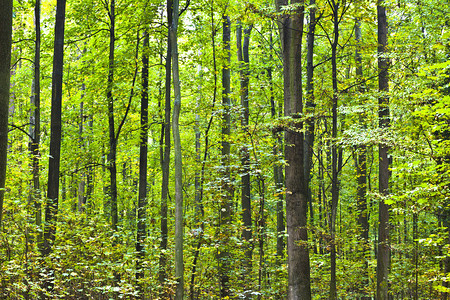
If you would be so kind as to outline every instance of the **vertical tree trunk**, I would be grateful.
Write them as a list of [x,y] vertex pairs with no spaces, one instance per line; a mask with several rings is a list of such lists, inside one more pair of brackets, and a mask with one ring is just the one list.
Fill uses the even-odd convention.
[[116,164],[117,148],[117,141],[115,133],[114,103],[114,99],[112,93],[114,78],[115,61],[114,60],[115,36],[115,0],[111,0],[110,7],[108,11],[110,20],[109,41],[109,54],[108,77],[107,95],[108,107],[109,137],[108,167],[110,174],[110,184],[109,191],[111,215],[111,224],[114,231],[117,230],[118,217],[117,202],[117,168]]
[[[164,119],[164,123],[162,127],[160,146],[160,152],[162,172],[161,199],[161,236],[159,266],[159,282],[162,287],[161,294],[161,298],[167,298],[167,292],[165,288],[166,272],[166,266],[167,258],[165,252],[167,248],[168,229],[167,222],[167,206],[170,165],[170,153],[171,141],[170,137],[171,91],[171,66],[172,58],[171,60],[172,47],[171,40],[168,35],[165,70],[165,98]],[[172,22],[172,0],[167,0],[167,8],[168,26],[171,26]]]
[[[314,83],[313,85],[314,77],[314,45],[315,37],[316,13],[315,0],[310,0],[309,4],[310,6],[310,15],[309,26],[307,36],[307,74],[306,91],[307,95],[306,102],[306,110],[307,118],[305,126],[306,126],[304,144],[305,154],[304,152],[305,178],[308,188],[307,196],[309,205],[310,221],[311,226],[314,228],[314,212],[312,204],[311,177],[312,159],[313,155],[315,123],[314,108],[315,108],[314,97]],[[314,238],[314,251],[317,253],[316,243]]]
[[5,192],[6,172],[7,157],[8,127],[10,79],[11,52],[12,32],[12,16],[13,0],[6,0],[2,2],[2,8],[0,11],[0,227],[2,223],[3,201]]
[[[32,109],[30,121],[30,145],[32,172],[32,189],[31,194],[32,204],[34,208],[35,220],[35,224],[39,227],[41,226],[42,222],[40,183],[40,170],[39,165],[40,149],[39,151],[40,143],[40,47],[41,39],[40,16],[40,0],[36,0],[34,12],[35,16],[35,40],[34,73],[31,101]],[[42,233],[37,233],[37,242],[39,246],[41,243]]]
[[336,233],[336,220],[339,197],[339,190],[338,171],[339,173],[338,164],[337,137],[337,115],[338,97],[337,66],[337,50],[339,34],[339,21],[338,17],[339,1],[332,0],[333,22],[334,30],[333,28],[334,37],[332,45],[332,54],[331,58],[332,66],[332,84],[333,88],[332,111],[332,180],[332,187],[330,227],[330,233],[331,237],[330,246],[331,250],[330,257],[331,263],[330,293],[329,298],[333,300],[337,299],[336,266],[336,241],[335,237]]
[[231,89],[230,82],[231,75],[230,68],[230,47],[231,25],[229,17],[225,15],[222,16],[223,34],[224,62],[222,68],[222,102],[224,112],[222,116],[222,166],[223,172],[222,176],[221,191],[222,197],[220,205],[220,242],[218,258],[219,262],[220,294],[223,299],[231,296],[229,283],[231,259],[229,250],[231,217],[232,213],[231,195],[232,189],[230,181],[231,180],[230,169],[230,147],[229,138],[231,131],[231,124],[230,109],[231,105],[230,96]]
[[[56,10],[55,34],[54,45],[52,85],[51,120],[50,153],[48,176],[47,198],[46,199],[45,219],[44,238],[42,252],[43,256],[47,256],[51,253],[53,245],[55,241],[56,227],[56,220],[58,209],[60,166],[61,134],[62,91],[63,77],[63,58],[64,34],[65,12],[66,0],[58,0]],[[54,285],[53,280],[53,270],[49,269],[48,279],[44,283],[44,288],[51,293]]]
[[[296,9],[288,14],[279,17],[283,62],[284,92],[284,116],[292,118],[290,127],[285,130],[285,156],[287,163],[285,170],[286,174],[286,218],[288,238],[288,299],[311,299],[309,250],[307,232],[307,186],[304,174],[304,146],[303,123],[298,119],[303,112],[301,71],[302,67],[301,60],[303,21],[303,1],[292,0],[290,4],[297,4]],[[277,0],[275,4],[279,13],[282,6],[289,4],[287,1]]]
[[[246,290],[251,290],[251,286],[249,285],[249,281],[246,280],[247,276],[251,277],[252,261],[252,250],[253,248],[251,243],[252,235],[251,189],[250,182],[250,155],[248,147],[245,144],[241,149],[241,163],[243,170],[241,188],[241,198],[242,218],[244,227],[243,229],[242,236],[245,241],[244,246],[244,257],[243,267],[244,267],[242,279],[246,286]],[[251,25],[244,29],[244,41],[242,46],[242,26],[239,24],[236,35],[237,42],[240,79],[240,91],[241,105],[243,109],[243,113],[241,120],[243,131],[246,137],[244,141],[247,142],[248,133],[249,117],[249,48],[250,34],[253,26]],[[246,297],[251,296],[246,293]]]
[[[285,254],[285,247],[284,236],[285,232],[284,215],[284,208],[283,203],[284,199],[283,194],[283,189],[284,185],[283,180],[283,168],[279,163],[275,163],[273,167],[274,179],[277,197],[276,211],[277,241],[276,251],[277,255],[277,264],[280,265],[283,258]],[[275,98],[273,94],[273,82],[272,67],[268,67],[267,71],[270,87],[271,94],[270,98],[271,106],[271,115],[272,119],[277,119],[275,118],[280,117],[283,109],[281,102],[279,105],[279,112],[277,115],[276,107]],[[282,138],[278,132],[274,131],[272,135],[274,140],[273,153],[274,157],[278,159],[281,154],[282,142]],[[271,27],[270,36],[270,46],[272,51],[273,44],[272,33],[272,29]],[[272,61],[272,52],[271,50],[270,56],[270,61]]]
[[[83,170],[80,172],[79,179],[77,197],[78,198],[77,207],[77,211],[80,213],[84,211],[85,207],[84,208],[85,200],[85,188],[86,184],[85,177],[85,171]],[[79,126],[79,143],[80,147],[83,147],[83,126],[84,104],[82,100],[84,96],[84,89],[83,91],[84,83],[81,88],[82,93],[81,96],[80,108],[80,112],[79,119],[80,117]]]
[[184,293],[184,273],[183,250],[183,201],[182,178],[182,162],[181,143],[179,125],[179,119],[181,107],[181,97],[179,71],[177,34],[179,14],[179,0],[173,0],[172,22],[169,27],[169,37],[171,41],[172,49],[171,55],[173,64],[172,67],[174,91],[174,102],[172,126],[174,143],[175,165],[175,269],[176,289],[175,300],[182,300]]
[[[364,293],[365,287],[369,284],[368,263],[366,256],[366,251],[370,249],[369,238],[369,227],[367,205],[367,166],[366,162],[367,152],[367,145],[359,145],[356,159],[357,193],[357,197],[358,219],[357,218],[358,229],[360,233],[361,246],[359,250],[361,254],[359,256],[363,262],[363,268],[361,276],[361,285],[360,292],[365,295],[362,300],[368,299],[370,296]],[[364,93],[364,89],[362,81],[363,71],[362,64],[362,60],[360,52],[361,46],[361,24],[358,18],[355,25],[355,37],[357,45],[355,54],[356,66],[356,73],[357,79],[360,83],[358,87],[358,93]],[[364,106],[363,111],[359,116],[359,122],[361,127],[365,128],[366,116]],[[365,104],[362,99],[359,104],[363,105]]]
[[[379,104],[379,126],[382,130],[386,130],[390,126],[389,99],[387,93],[389,92],[388,75],[388,58],[386,57],[387,49],[387,26],[386,9],[382,5],[384,1],[380,0],[377,7],[378,33],[378,72],[379,90],[381,94],[378,100]],[[387,300],[389,288],[388,283],[388,279],[390,264],[390,246],[389,223],[389,212],[390,206],[380,199],[379,206],[378,248],[377,265],[377,300]],[[390,165],[388,152],[390,147],[383,143],[379,143],[379,193],[384,196],[389,195],[389,180],[390,176],[389,165]]]
[[143,50],[142,64],[143,62],[142,73],[142,86],[141,101],[140,140],[139,173],[139,188],[138,197],[137,220],[137,229],[136,250],[137,254],[136,267],[136,278],[139,290],[139,295],[141,299],[145,299],[145,293],[142,280],[144,277],[144,271],[142,263],[145,258],[145,251],[144,246],[147,234],[146,231],[147,216],[146,212],[147,206],[147,158],[148,148],[147,144],[148,134],[148,75],[149,61],[148,56],[149,34],[145,29],[144,33]]
[[43,254],[47,255],[51,252],[51,248],[55,240],[56,226],[56,215],[58,211],[59,182],[60,170],[61,127],[62,95],[63,61],[64,29],[66,0],[58,0],[56,10],[55,36],[54,45],[52,88],[51,123],[50,150],[49,168],[48,175],[47,202],[45,212],[45,218],[46,226],[44,232],[44,243]]

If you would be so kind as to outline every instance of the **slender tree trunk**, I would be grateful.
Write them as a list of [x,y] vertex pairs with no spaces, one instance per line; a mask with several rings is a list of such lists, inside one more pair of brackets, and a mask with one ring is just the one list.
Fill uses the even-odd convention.
[[[366,255],[366,251],[370,250],[369,237],[369,224],[367,206],[367,163],[366,165],[367,157],[367,145],[360,145],[357,150],[358,150],[356,159],[357,193],[357,197],[358,219],[357,218],[358,229],[360,233],[360,249],[361,253],[360,256],[363,261],[363,268],[361,278],[362,279],[361,284],[360,293],[366,295],[361,299],[364,300],[369,299],[369,295],[364,292],[365,288],[369,283],[368,262]],[[355,26],[355,37],[357,45],[355,56],[357,66],[356,71],[357,80],[361,82],[363,74],[362,61],[360,52],[361,46],[361,27],[360,20],[357,18]],[[359,116],[359,122],[363,129],[366,127],[365,123],[366,118],[365,109],[363,106],[363,111]],[[362,82],[358,87],[359,93],[364,93],[364,89]],[[365,101],[361,99],[360,104],[364,106]]]
[[[379,90],[382,95],[378,98],[379,106],[379,126],[382,130],[386,130],[390,126],[389,99],[387,94],[389,91],[388,66],[388,58],[385,56],[387,52],[387,25],[386,10],[382,0],[379,1],[377,8],[378,30],[378,65],[379,73],[378,77],[379,85]],[[390,264],[390,245],[389,222],[389,214],[390,206],[380,199],[379,206],[378,248],[377,263],[377,300],[387,300],[389,288],[388,283],[388,279]],[[379,143],[379,193],[384,196],[389,195],[389,180],[390,176],[389,165],[389,146],[383,143]]]
[[[285,232],[284,215],[284,208],[283,203],[284,199],[283,194],[283,189],[284,185],[283,180],[283,167],[278,163],[274,163],[273,169],[277,200],[276,208],[277,244],[276,248],[277,258],[277,264],[279,267],[285,254],[285,247],[284,236]],[[274,120],[281,115],[283,108],[281,102],[279,105],[279,111],[278,115],[273,90],[273,82],[272,67],[268,67],[267,71],[270,87],[271,97],[270,95],[271,111],[271,116]],[[278,132],[274,131],[272,135],[274,140],[273,153],[274,156],[277,160],[281,154],[282,142],[282,137]],[[270,43],[271,51],[273,46],[272,33],[272,29],[271,27],[270,36]],[[270,56],[270,61],[272,61],[272,50]]]
[[332,112],[332,170],[332,187],[330,229],[331,240],[330,244],[331,251],[330,256],[331,264],[330,293],[329,298],[333,300],[337,298],[336,267],[336,222],[337,210],[339,198],[339,194],[338,163],[337,138],[337,117],[338,97],[337,66],[337,50],[339,34],[339,21],[338,17],[339,5],[339,1],[332,0],[333,21],[334,29],[333,31],[334,35],[334,39],[332,45],[332,54],[331,58],[332,66],[332,83],[333,89]]
[[0,228],[2,223],[3,202],[5,191],[7,156],[8,129],[10,82],[11,51],[12,35],[12,18],[13,0],[2,1],[2,8],[0,11]]
[[[290,4],[297,4],[296,9],[287,15],[281,15],[279,19],[282,48],[284,87],[284,116],[292,118],[291,125],[285,132],[285,156],[287,163],[285,170],[286,174],[286,218],[288,238],[288,300],[305,299],[311,299],[309,252],[307,230],[307,186],[304,174],[304,144],[303,123],[298,119],[303,112],[301,71],[302,67],[302,57],[301,53],[304,11],[303,1],[292,0]],[[289,4],[287,1],[277,0],[276,5],[277,11],[281,11],[281,6]]]
[[[315,106],[314,93],[314,83],[313,85],[314,77],[314,45],[315,37],[316,13],[315,0],[310,0],[309,4],[310,6],[310,18],[307,36],[307,74],[306,91],[307,95],[306,102],[306,109],[307,119],[305,123],[306,128],[305,133],[304,146],[305,152],[304,161],[305,177],[308,187],[307,195],[309,204],[310,222],[311,225],[314,229],[314,212],[312,202],[311,180],[312,174],[311,175],[314,142],[315,121],[314,110]],[[314,252],[317,253],[316,240],[314,238]]]
[[[171,101],[171,81],[172,43],[170,38],[167,39],[167,48],[165,70],[165,94],[164,123],[162,129],[160,147],[161,164],[162,168],[161,203],[161,238],[160,249],[161,251],[159,261],[159,280],[160,284],[163,288],[161,291],[161,298],[167,298],[167,291],[165,287],[167,258],[165,252],[167,248],[168,229],[167,222],[167,213],[168,207],[167,203],[168,197],[168,191],[170,167],[170,152],[171,142],[170,135]],[[171,26],[172,22],[172,0],[167,0],[167,6],[168,26]]]
[[[245,284],[247,291],[252,289],[246,276],[251,277],[252,261],[252,253],[253,247],[251,243],[252,235],[251,187],[250,182],[250,155],[248,147],[245,144],[241,149],[241,163],[243,170],[241,188],[241,198],[242,218],[244,227],[243,229],[242,236],[245,241],[244,246],[244,250],[243,275],[242,279]],[[242,46],[242,27],[239,23],[236,34],[238,53],[237,51],[240,71],[240,91],[241,105],[243,109],[243,113],[241,120],[243,131],[246,137],[244,143],[247,143],[249,119],[249,48],[250,34],[253,26],[251,25],[244,29],[244,41]],[[247,298],[251,296],[245,292]]]
[[[40,169],[39,165],[40,151],[39,149],[40,145],[40,47],[41,39],[40,16],[40,0],[36,0],[34,12],[35,14],[35,42],[34,73],[31,101],[32,109],[30,121],[30,145],[32,172],[32,189],[31,193],[32,205],[34,209],[35,219],[35,223],[39,228],[42,223],[40,182]],[[37,242],[40,246],[42,242],[42,235],[39,231],[37,234]]]
[[[55,240],[57,215],[58,209],[60,166],[61,134],[62,91],[63,77],[63,57],[65,12],[66,0],[58,0],[56,8],[55,36],[54,45],[53,65],[52,86],[51,124],[50,149],[48,177],[47,197],[46,201],[45,218],[46,225],[44,229],[44,238],[42,252],[43,256],[50,255]],[[53,281],[54,271],[50,269],[48,274],[49,278],[44,284],[45,289],[51,293],[54,284]]]
[[224,61],[222,68],[222,102],[224,112],[222,118],[222,168],[223,170],[221,188],[222,197],[220,207],[220,243],[218,256],[219,266],[220,294],[223,299],[231,296],[229,281],[230,277],[231,255],[229,250],[229,246],[231,233],[230,229],[232,212],[231,194],[232,194],[230,167],[230,147],[229,138],[231,131],[231,124],[230,109],[231,105],[230,96],[231,89],[230,54],[230,46],[231,26],[230,19],[227,15],[222,15],[223,35]]
[[143,50],[142,64],[143,62],[142,73],[141,113],[141,118],[140,123],[141,127],[140,146],[139,177],[138,207],[137,212],[137,231],[136,250],[137,254],[136,267],[136,278],[139,290],[139,295],[141,299],[145,298],[144,284],[141,282],[144,277],[144,270],[142,264],[145,258],[145,248],[144,248],[147,232],[146,231],[147,216],[146,212],[147,206],[147,158],[148,148],[147,144],[148,134],[148,75],[149,61],[148,56],[149,34],[145,29],[144,33]]
[[[85,189],[86,183],[85,179],[86,175],[84,170],[80,171],[77,195],[78,200],[77,205],[77,211],[80,213],[84,211],[85,207],[84,208],[85,200]],[[80,147],[83,147],[83,130],[84,130],[83,126],[84,104],[82,100],[84,96],[84,83],[81,88],[81,92],[82,92],[81,96],[79,122],[79,143]]]
[[110,173],[110,185],[109,190],[110,204],[111,224],[114,231],[117,230],[118,219],[117,200],[117,168],[116,164],[117,150],[117,141],[115,133],[114,103],[114,99],[112,93],[114,79],[115,59],[114,61],[115,38],[115,0],[111,0],[110,7],[108,11],[110,20],[109,41],[109,55],[108,78],[107,94],[108,108],[109,136],[108,168]]
[[61,127],[62,95],[63,61],[64,30],[65,12],[66,0],[57,0],[55,34],[53,63],[52,90],[51,123],[50,152],[48,179],[47,202],[45,214],[46,227],[44,233],[44,243],[43,254],[47,255],[51,252],[51,248],[55,239],[56,227],[56,215],[58,211],[59,182],[60,170]]
[[181,97],[179,71],[177,34],[179,14],[179,0],[174,0],[173,3],[172,22],[169,28],[169,36],[172,46],[172,50],[171,54],[173,63],[172,67],[174,91],[174,102],[172,126],[174,142],[175,162],[175,268],[176,290],[175,299],[182,300],[184,293],[184,273],[183,250],[183,201],[182,178],[182,162],[181,143],[179,125],[179,119],[181,107]]

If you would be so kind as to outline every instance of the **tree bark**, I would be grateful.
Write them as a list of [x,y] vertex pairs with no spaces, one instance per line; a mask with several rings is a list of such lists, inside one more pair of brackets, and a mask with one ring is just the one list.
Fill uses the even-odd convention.
[[[382,95],[378,98],[379,108],[379,126],[381,130],[386,131],[390,125],[389,100],[387,93],[389,92],[388,66],[387,49],[387,26],[386,9],[382,5],[384,1],[380,0],[377,6],[378,34],[378,69],[379,73],[378,78],[379,90]],[[377,272],[377,300],[388,300],[389,284],[388,278],[390,265],[390,245],[389,222],[389,214],[390,206],[381,199],[379,202],[379,216],[378,239]],[[379,194],[386,197],[389,193],[389,181],[390,177],[389,164],[389,146],[382,142],[379,145]]]
[[48,175],[47,202],[45,212],[45,218],[46,226],[44,232],[44,243],[43,254],[47,255],[51,252],[51,248],[55,240],[56,226],[56,215],[58,211],[59,184],[60,168],[61,131],[62,92],[63,64],[64,29],[66,0],[57,0],[55,31],[54,50],[53,62],[52,89],[51,122],[50,151],[49,168]]
[[332,66],[332,84],[333,88],[332,111],[332,186],[330,229],[331,240],[330,245],[331,250],[330,257],[330,270],[331,275],[330,282],[330,293],[329,298],[333,300],[337,298],[336,267],[336,241],[335,237],[336,233],[336,220],[339,197],[339,189],[340,191],[338,175],[339,171],[338,166],[337,135],[337,117],[338,97],[337,66],[337,50],[339,34],[339,20],[338,16],[339,6],[339,1],[332,0],[331,3],[333,14],[333,28],[334,37],[332,45],[332,54],[331,58]]
[[[34,14],[35,12],[35,42],[34,73],[31,101],[32,109],[30,121],[30,149],[32,164],[32,189],[31,194],[32,204],[34,208],[35,219],[35,223],[39,228],[42,223],[40,183],[40,169],[39,165],[40,151],[39,149],[40,145],[40,50],[41,38],[40,15],[40,0],[36,0]],[[40,246],[42,238],[41,233],[37,233],[37,242]]]
[[147,220],[147,216],[146,212],[147,206],[147,159],[148,147],[147,143],[148,135],[148,75],[149,61],[148,56],[149,34],[145,29],[144,33],[143,50],[142,64],[143,62],[142,73],[141,113],[141,118],[140,123],[141,127],[139,165],[139,189],[138,194],[137,225],[137,229],[136,250],[137,254],[136,269],[136,278],[139,290],[139,295],[141,299],[145,299],[145,292],[141,281],[144,277],[144,270],[142,264],[145,258],[145,248],[144,248],[147,232],[146,226]]
[[10,81],[11,51],[12,35],[12,16],[13,0],[6,0],[2,2],[2,8],[0,11],[0,228],[2,224],[3,210],[3,202],[5,191],[6,176],[7,154],[8,133],[9,105]]
[[[162,172],[161,197],[161,236],[159,266],[159,282],[163,288],[160,294],[162,298],[167,298],[167,292],[165,288],[167,258],[165,252],[167,248],[168,229],[167,222],[167,206],[170,166],[170,154],[171,140],[170,135],[171,103],[171,83],[172,43],[170,38],[168,36],[165,69],[165,98],[164,119],[164,123],[162,127],[160,146],[160,152]],[[167,0],[167,6],[168,26],[171,26],[172,22],[172,0]]]
[[[288,14],[279,16],[279,26],[282,46],[284,91],[284,115],[291,118],[291,124],[285,133],[285,156],[287,163],[285,170],[286,182],[286,217],[288,240],[288,299],[311,299],[310,272],[309,252],[307,230],[307,187],[304,168],[304,144],[303,123],[298,119],[303,112],[301,71],[302,51],[303,13],[304,9],[303,1],[292,0],[290,4],[296,4],[296,9]],[[277,0],[275,4],[279,13],[283,5],[289,4],[286,0]]]
[[230,169],[230,147],[229,138],[231,131],[231,124],[230,109],[231,105],[230,96],[231,88],[230,55],[230,45],[231,27],[230,18],[225,15],[222,16],[224,60],[222,68],[222,103],[224,112],[222,116],[222,158],[222,170],[221,194],[222,194],[220,206],[220,241],[218,257],[219,263],[220,294],[223,299],[231,296],[229,281],[230,277],[231,256],[228,248],[230,240],[231,233],[230,229],[232,212],[231,195],[232,193]]
[[183,201],[182,178],[182,162],[181,143],[179,125],[179,119],[181,107],[181,98],[178,55],[178,45],[177,36],[179,13],[179,0],[173,0],[172,23],[169,28],[169,36],[172,46],[172,50],[171,54],[172,58],[172,68],[174,92],[174,103],[172,124],[174,144],[175,164],[175,268],[176,290],[175,299],[182,300],[184,293],[184,273],[183,250]]
[[[304,161],[305,177],[308,189],[307,194],[309,206],[310,222],[311,225],[314,229],[314,215],[312,193],[310,183],[311,185],[312,174],[311,174],[315,131],[315,121],[314,110],[315,106],[314,93],[314,48],[316,20],[316,13],[315,0],[310,0],[309,4],[310,6],[310,15],[309,26],[307,36],[307,74],[306,91],[307,95],[306,104],[306,110],[307,118],[305,124],[306,126],[304,144],[305,153]],[[316,243],[314,240],[314,251],[317,252]]]
[[[360,256],[363,262],[363,270],[361,276],[362,280],[361,284],[360,293],[365,295],[361,300],[369,299],[369,295],[365,293],[365,287],[369,284],[368,261],[366,257],[366,251],[370,249],[369,238],[369,223],[367,207],[367,146],[364,144],[358,146],[356,159],[357,193],[357,201],[358,215],[357,219],[358,229],[360,233]],[[361,46],[361,24],[358,18],[355,25],[355,38],[357,46],[355,53],[356,66],[356,75],[359,82],[358,91],[360,94],[364,93],[364,89],[362,81],[363,74],[362,59],[360,52]],[[363,107],[363,111],[359,116],[359,123],[362,128],[366,128],[366,119],[365,108]],[[365,101],[361,99],[360,105],[364,106]]]
[[114,99],[112,93],[114,78],[115,61],[114,60],[115,38],[115,0],[111,0],[110,7],[108,11],[110,20],[109,41],[109,54],[108,77],[107,95],[108,107],[109,137],[108,167],[110,174],[110,185],[109,189],[111,222],[112,229],[116,232],[118,221],[117,198],[117,168],[116,164],[117,150],[117,141],[115,133],[114,103]]
[[[241,199],[242,219],[244,227],[242,232],[242,236],[245,241],[244,246],[244,251],[243,274],[242,279],[246,286],[247,291],[252,288],[248,285],[247,276],[251,276],[252,262],[252,253],[253,247],[251,243],[252,235],[252,218],[250,174],[250,155],[248,147],[245,144],[241,149],[241,164],[243,169],[241,179]],[[240,92],[241,104],[243,111],[241,118],[241,124],[245,137],[244,144],[248,141],[249,110],[249,48],[250,34],[252,29],[252,25],[248,25],[244,30],[244,40],[242,46],[242,27],[240,24],[237,28],[236,36],[237,42],[240,79]],[[246,293],[246,297],[251,296]]]
[[[42,251],[42,256],[47,256],[51,253],[53,245],[55,241],[57,215],[58,209],[60,166],[61,134],[62,91],[63,77],[64,29],[66,0],[58,0],[56,8],[55,36],[54,43],[52,86],[51,117],[51,124],[50,147],[47,194],[46,203],[44,237]],[[44,288],[51,293],[54,285],[53,278],[53,269],[48,269],[48,279],[44,280]]]

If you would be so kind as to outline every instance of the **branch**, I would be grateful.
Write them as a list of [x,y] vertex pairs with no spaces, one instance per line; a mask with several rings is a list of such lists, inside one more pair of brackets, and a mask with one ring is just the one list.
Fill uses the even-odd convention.
[[19,130],[25,134],[32,140],[33,140],[33,137],[27,132],[23,129],[20,127],[26,127],[24,126],[33,125],[29,123],[28,124],[20,125],[22,126],[17,126],[13,124],[9,124],[9,126],[13,127],[13,129],[9,129],[8,132],[10,132],[14,130],[14,129],[18,129]]

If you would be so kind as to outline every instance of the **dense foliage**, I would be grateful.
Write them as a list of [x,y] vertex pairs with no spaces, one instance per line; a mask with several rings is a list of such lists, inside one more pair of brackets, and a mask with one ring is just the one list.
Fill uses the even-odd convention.
[[[283,115],[283,62],[278,17],[296,10],[296,5],[287,5],[277,12],[274,3],[260,0],[237,2],[219,0],[181,1],[177,41],[182,104],[179,120],[181,145],[184,242],[184,295],[191,299],[218,299],[222,293],[219,280],[226,264],[231,298],[285,299],[287,292],[286,236],[280,202],[288,191],[283,186],[283,132],[297,122],[313,122],[314,138],[309,186],[311,195],[308,207],[308,244],[310,255],[311,287],[313,299],[328,298],[330,281],[330,248],[336,246],[336,281],[338,298],[352,299],[376,295],[376,276],[378,233],[378,202],[390,204],[390,250],[389,292],[397,299],[448,299],[450,260],[450,2],[435,0],[413,1],[387,0],[383,2],[387,12],[389,75],[390,92],[386,95],[378,91],[377,42],[377,9],[373,1],[359,0],[351,1],[319,0],[304,4],[303,66],[302,79],[306,83],[308,25],[314,10],[316,21],[315,31],[313,93],[303,101],[314,101],[297,119]],[[34,299],[41,297],[72,299],[146,298],[153,299],[174,297],[177,284],[175,273],[175,153],[171,150],[167,207],[168,249],[161,249],[162,196],[165,126],[166,65],[169,28],[165,3],[156,0],[116,1],[115,8],[114,79],[109,81],[110,65],[111,2],[107,0],[67,0],[64,57],[60,192],[55,242],[49,255],[42,255],[42,235],[46,225],[44,215],[49,158],[53,45],[56,1],[41,1],[40,90],[35,92],[35,1],[14,0],[8,154],[6,189],[0,232],[0,299]],[[148,134],[144,139],[148,144],[146,217],[138,221],[139,148],[141,143],[142,58],[148,56]],[[112,226],[110,166],[110,111],[108,91],[112,93],[117,140],[117,227]],[[378,144],[389,145],[391,179],[388,196],[378,193]],[[365,157],[366,169],[365,213],[368,217],[368,241],[361,238],[358,179],[361,157]],[[335,225],[335,238],[330,232],[333,147],[337,151],[339,199]],[[40,92],[40,139],[38,152],[31,151],[35,120],[32,116],[36,104],[29,99]],[[334,36],[333,9],[338,9],[339,41],[336,48],[337,88],[333,87],[331,58]],[[390,127],[380,129],[378,122],[378,97],[389,97]],[[246,174],[250,177],[251,221],[245,220],[240,202]],[[230,106],[223,102],[222,69],[231,70]],[[222,38],[223,15],[231,21],[230,61]],[[139,221],[145,222],[146,239],[140,241],[145,255],[138,257],[136,239]],[[332,136],[332,119],[333,99],[337,99],[337,137]],[[38,156],[40,188],[33,184],[33,159]],[[244,38],[248,41],[249,63],[238,56]],[[222,220],[228,199],[231,213],[229,223]],[[230,144],[230,152],[224,160],[224,144]],[[225,134],[226,116],[230,117],[229,134]],[[355,27],[361,28],[361,40],[355,36]],[[161,270],[161,256],[168,260]],[[248,104],[248,124],[244,119]],[[242,85],[247,77],[248,88]],[[361,63],[354,55],[360,53]]]

